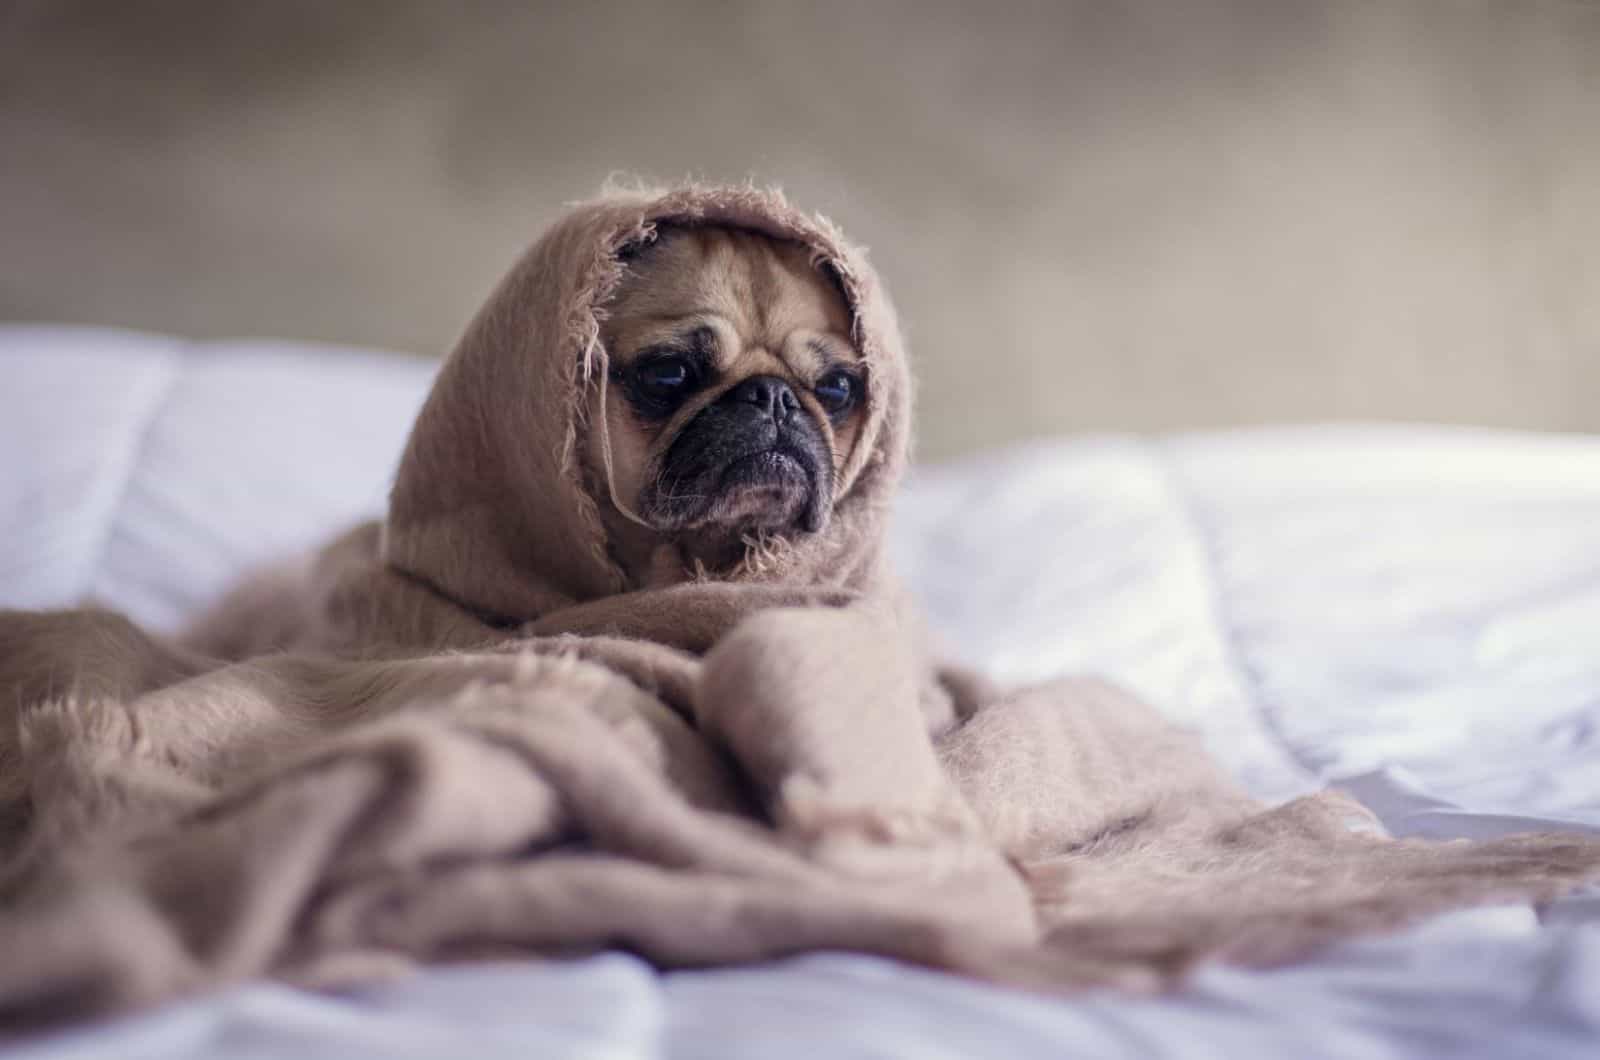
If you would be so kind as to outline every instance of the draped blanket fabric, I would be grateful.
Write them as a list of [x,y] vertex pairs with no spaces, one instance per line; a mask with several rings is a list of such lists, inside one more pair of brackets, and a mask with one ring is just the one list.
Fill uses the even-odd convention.
[[[508,953],[568,954],[621,945],[663,966],[719,965],[829,947],[865,951],[1035,989],[1160,988],[1202,958],[1272,964],[1324,943],[1472,903],[1547,899],[1600,874],[1600,840],[1547,834],[1485,843],[1390,841],[1358,805],[1332,792],[1269,809],[1246,796],[1188,739],[1143,705],[1091,679],[1004,693],[930,660],[916,616],[883,566],[883,527],[908,444],[910,381],[893,313],[871,269],[831,226],[756,188],[689,188],[619,194],[577,208],[529,250],[478,315],[445,365],[407,445],[384,524],[357,528],[312,558],[247,582],[179,644],[152,637],[106,612],[0,615],[0,1027],[19,1028],[119,1011],[263,973],[313,985],[346,985],[429,961]],[[728,224],[803,243],[848,300],[869,383],[866,420],[838,478],[831,521],[819,534],[756,548],[740,569],[658,589],[634,586],[610,552],[601,319],[628,250],[665,222]]]

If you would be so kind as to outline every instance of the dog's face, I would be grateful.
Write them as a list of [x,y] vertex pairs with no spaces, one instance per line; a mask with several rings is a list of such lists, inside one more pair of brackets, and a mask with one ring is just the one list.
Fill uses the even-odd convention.
[[732,543],[754,532],[781,537],[818,532],[831,514],[834,481],[863,418],[866,380],[858,351],[849,343],[850,316],[837,286],[810,263],[806,248],[745,231],[718,227],[669,228],[627,260],[626,276],[606,308],[602,336],[610,362],[606,413],[612,458],[612,488],[659,536],[692,543]]

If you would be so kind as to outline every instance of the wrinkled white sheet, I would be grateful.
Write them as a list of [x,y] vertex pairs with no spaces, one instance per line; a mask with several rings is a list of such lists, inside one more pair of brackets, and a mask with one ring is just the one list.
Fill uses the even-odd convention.
[[[1475,836],[1553,826],[1600,830],[1600,439],[1392,426],[1252,430],[1145,441],[1109,438],[1041,443],[919,472],[902,503],[894,539],[899,562],[936,621],[974,662],[1015,681],[1083,669],[1111,674],[1196,730],[1255,791],[1274,798],[1335,781],[1357,792],[1398,835]],[[1178,998],[1043,1000],[861,957],[826,954],[756,968],[661,975],[621,953],[573,962],[511,962],[436,970],[346,997],[324,997],[264,984],[0,1051],[10,1058],[460,1056],[487,1057],[1223,1057],[1600,1056],[1600,896],[1587,895],[1545,909],[1506,908],[1451,915],[1405,935],[1342,946],[1307,964],[1270,973],[1211,968]],[[0,328],[0,606],[62,606],[90,598],[170,629],[251,564],[299,548],[380,505],[398,448],[432,371],[425,362],[280,343],[186,344],[163,338],[84,329]]]

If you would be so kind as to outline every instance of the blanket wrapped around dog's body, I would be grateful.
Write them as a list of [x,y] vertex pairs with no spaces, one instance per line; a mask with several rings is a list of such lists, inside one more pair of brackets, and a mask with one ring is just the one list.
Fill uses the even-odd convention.
[[[1244,794],[1191,741],[1135,700],[1090,679],[1006,692],[932,661],[914,611],[884,568],[883,528],[908,447],[910,383],[893,312],[865,260],[828,225],[762,190],[689,187],[665,194],[620,194],[577,208],[529,251],[481,311],[446,364],[410,438],[384,523],[356,529],[307,562],[247,583],[179,644],[152,637],[112,614],[0,615],[0,1026],[17,1027],[116,1011],[263,974],[321,986],[351,983],[427,961],[511,953],[568,954],[622,946],[664,966],[722,965],[829,947],[871,952],[1035,989],[1159,987],[1200,959],[1282,962],[1322,943],[1467,904],[1548,898],[1600,873],[1600,842],[1579,836],[1526,836],[1478,844],[1388,840],[1358,805],[1332,792],[1267,809]],[[869,384],[866,418],[836,480],[831,520],[815,534],[753,549],[739,569],[652,588],[633,584],[607,546],[609,450],[589,427],[604,420],[606,365],[599,324],[626,252],[662,224],[734,226],[801,243],[845,295]]]

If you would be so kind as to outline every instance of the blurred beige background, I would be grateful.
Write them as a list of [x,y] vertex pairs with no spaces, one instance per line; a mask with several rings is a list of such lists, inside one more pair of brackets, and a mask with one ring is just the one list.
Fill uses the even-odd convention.
[[0,318],[108,323],[204,336],[271,335],[443,352],[507,262],[566,201],[592,193],[609,172],[774,179],[870,245],[900,303],[920,365],[922,454],[935,457],[1041,432],[1188,427],[1308,419],[1415,419],[1600,431],[1600,5],[1582,0],[1156,0],[1061,3],[512,3],[193,0],[0,3]]

